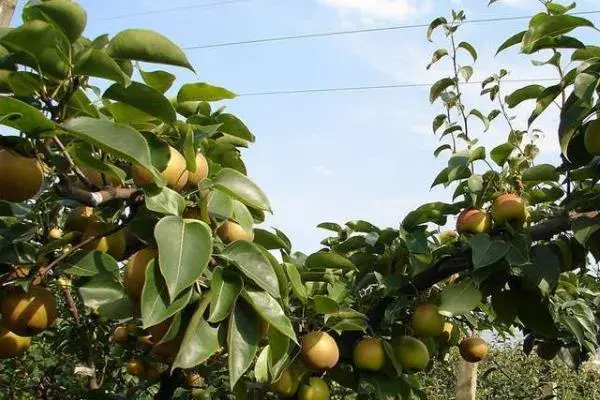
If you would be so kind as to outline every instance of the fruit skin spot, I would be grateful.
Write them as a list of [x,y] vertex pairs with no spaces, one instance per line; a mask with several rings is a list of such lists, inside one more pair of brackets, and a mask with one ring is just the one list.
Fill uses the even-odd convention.
[[5,292],[0,303],[0,312],[4,326],[20,336],[31,336],[40,333],[48,328],[54,322],[57,317],[57,307],[55,298],[53,294],[45,288],[38,286],[31,286],[27,292],[20,288],[16,289],[11,289]]
[[0,199],[12,202],[22,202],[32,198],[40,191],[44,181],[42,165],[36,158],[30,158],[22,156],[7,149],[0,148]]
[[337,363],[339,359],[339,349],[334,339],[327,332],[313,331],[304,336],[302,343],[301,355],[304,362],[308,368],[317,371],[324,371],[333,368]]

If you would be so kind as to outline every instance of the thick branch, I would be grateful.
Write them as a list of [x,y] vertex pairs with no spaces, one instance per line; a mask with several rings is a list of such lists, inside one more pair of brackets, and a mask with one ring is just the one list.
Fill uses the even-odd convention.
[[120,188],[108,187],[99,191],[92,192],[67,184],[61,182],[56,188],[59,195],[75,200],[92,207],[96,207],[111,200],[129,200],[142,193],[139,189],[125,188]]

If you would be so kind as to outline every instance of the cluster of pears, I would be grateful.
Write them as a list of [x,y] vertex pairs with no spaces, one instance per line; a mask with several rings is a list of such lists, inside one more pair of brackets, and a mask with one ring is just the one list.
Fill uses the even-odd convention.
[[513,193],[503,193],[495,198],[492,204],[490,214],[486,210],[475,208],[469,208],[462,211],[459,215],[457,219],[456,229],[458,233],[480,234],[489,232],[492,227],[492,221],[499,226],[509,223],[517,227],[526,223],[529,217],[526,201],[520,195]]
[[395,355],[405,371],[417,371],[424,370],[430,362],[430,352],[426,342],[432,339],[437,339],[443,346],[454,346],[458,345],[460,354],[464,360],[474,363],[480,361],[486,357],[488,350],[486,342],[478,337],[467,337],[461,340],[461,334],[457,326],[447,321],[440,315],[436,306],[431,304],[424,304],[417,307],[412,314],[411,323],[412,332],[417,337],[403,336],[395,339],[394,346]]
[[57,306],[55,296],[47,289],[38,285],[31,285],[27,291],[19,287],[12,288],[2,291],[0,301],[0,313],[2,317],[0,324],[0,359],[13,358],[21,355],[31,346],[31,336],[41,333],[53,324],[57,317]]

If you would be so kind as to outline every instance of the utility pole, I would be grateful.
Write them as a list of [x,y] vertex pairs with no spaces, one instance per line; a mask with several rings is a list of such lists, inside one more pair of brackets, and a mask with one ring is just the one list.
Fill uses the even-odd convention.
[[476,400],[477,378],[478,363],[470,363],[460,358],[456,365],[456,400]]
[[17,4],[17,0],[0,0],[0,27],[9,27]]

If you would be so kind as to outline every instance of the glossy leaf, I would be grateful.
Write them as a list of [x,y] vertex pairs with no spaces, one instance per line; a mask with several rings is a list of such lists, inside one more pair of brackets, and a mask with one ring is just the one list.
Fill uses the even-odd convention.
[[31,2],[24,7],[22,16],[25,21],[33,19],[43,20],[52,24],[62,30],[72,43],[80,37],[84,30],[87,22],[87,15],[84,9],[77,2],[63,1],[45,1],[43,2]]
[[254,242],[259,244],[269,250],[283,249],[290,252],[289,244],[277,235],[266,230],[258,228],[254,228]]
[[261,210],[270,211],[271,207],[267,198],[263,191],[253,182],[249,178],[237,171],[229,168],[222,168],[215,176],[213,181],[216,188],[221,190],[226,193],[239,200],[243,203],[247,205]]
[[235,307],[229,319],[227,335],[228,357],[228,366],[230,381],[230,387],[233,389],[238,381],[249,368],[254,360],[258,349],[260,322],[256,313],[244,302],[238,302]]
[[173,301],[170,300],[165,281],[160,272],[159,266],[154,258],[149,263],[146,269],[145,279],[141,299],[141,315],[144,329],[158,324],[166,320],[184,308],[190,301],[192,294],[192,287],[180,293]]
[[165,93],[172,85],[176,79],[174,75],[168,72],[160,70],[154,71],[144,71],[140,69],[140,74],[145,83],[156,90],[161,93]]
[[331,252],[318,252],[312,254],[306,259],[305,266],[310,269],[333,269],[352,270],[356,268],[352,262],[348,259],[342,255]]
[[195,367],[203,363],[219,350],[218,328],[212,328],[203,317],[207,304],[206,300],[211,296],[207,296],[200,302],[189,323],[184,334],[181,345],[172,367],[173,369],[178,368],[186,369]]
[[244,241],[237,241],[228,245],[222,253],[221,256],[233,262],[240,271],[260,287],[276,298],[280,297],[279,285],[277,276],[270,262],[260,250],[254,244]]
[[502,51],[506,49],[514,46],[521,43],[527,31],[523,31],[514,35],[509,38],[504,42],[502,44],[496,51],[496,55]]
[[564,14],[562,15],[548,15],[544,13],[538,13],[531,21],[529,29],[523,38],[522,45],[522,51],[527,54],[536,51],[538,44],[542,41],[548,38],[558,37],[567,33],[578,27],[593,27],[593,24],[588,20],[577,16]]
[[97,119],[88,117],[79,117],[65,122],[60,126],[68,133],[91,144],[99,146],[109,153],[128,161],[139,164],[151,172],[154,178],[157,183],[164,183],[163,178],[155,168],[153,168],[150,156],[150,150],[146,141],[140,133],[127,125],[119,124],[106,120]]
[[218,190],[213,190],[210,194],[208,198],[208,210],[209,214],[221,220],[230,219],[233,215],[233,200],[230,195],[222,191]]
[[154,233],[158,246],[160,271],[165,279],[168,290],[169,297],[172,301],[182,292],[198,280],[207,266],[212,254],[212,233],[210,227],[204,222],[197,220],[182,219],[175,216],[169,216],[161,219],[156,225]]
[[119,270],[117,262],[113,257],[105,253],[97,251],[92,251],[79,260],[70,267],[64,270],[65,273],[77,276],[84,276],[91,277],[100,274],[113,274]]
[[297,269],[296,265],[289,263],[283,263],[294,294],[303,304],[307,304],[308,300],[308,296],[305,285],[302,281],[301,276]]
[[103,97],[130,105],[169,124],[175,123],[176,117],[176,113],[169,100],[165,97],[157,90],[149,86],[136,82],[132,82],[126,87],[119,84],[114,84],[105,91]]
[[221,87],[211,85],[207,83],[203,82],[199,83],[184,84],[178,92],[177,101],[181,103],[192,101],[207,101],[207,102],[224,100],[227,99],[233,99],[237,96],[233,92]]
[[441,302],[438,308],[440,314],[449,317],[459,316],[470,312],[476,308],[481,302],[483,296],[475,284],[475,282],[469,279],[466,279],[455,284],[447,286],[441,294]]
[[153,31],[141,29],[128,29],[119,33],[111,40],[106,48],[107,53],[114,58],[125,59],[170,65],[179,66],[194,70],[184,52],[176,45],[164,36]]
[[85,306],[94,309],[98,309],[99,307],[119,300],[125,296],[125,294],[122,287],[113,274],[103,273],[93,277],[79,288],[79,293]]
[[216,122],[221,124],[219,131],[226,134],[236,137],[240,138],[249,142],[254,142],[255,138],[254,136],[242,121],[234,115],[226,113],[222,113],[215,118]]
[[213,271],[211,282],[211,294],[210,313],[208,321],[212,323],[217,323],[227,318],[234,306],[236,301],[242,290],[243,282],[240,276],[224,270],[220,266]]
[[272,328],[276,329],[281,333],[292,340],[297,343],[297,341],[293,326],[279,303],[271,296],[266,292],[249,289],[244,289],[242,292],[244,298],[254,309]]
[[146,206],[149,210],[166,215],[170,215],[181,216],[187,204],[185,198],[177,192],[165,186],[161,188],[148,188],[144,189],[144,198]]
[[47,118],[36,108],[19,100],[6,96],[0,96],[0,116],[4,117],[0,119],[0,124],[8,126],[30,135],[38,134],[44,131],[52,130],[55,128],[55,124]]

